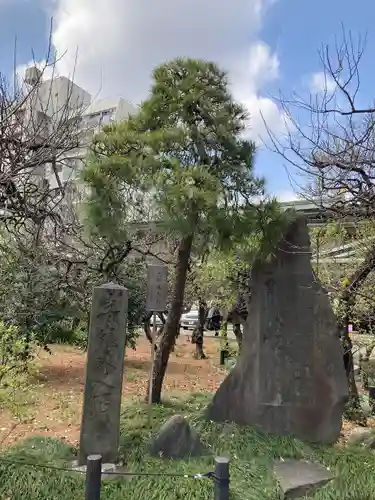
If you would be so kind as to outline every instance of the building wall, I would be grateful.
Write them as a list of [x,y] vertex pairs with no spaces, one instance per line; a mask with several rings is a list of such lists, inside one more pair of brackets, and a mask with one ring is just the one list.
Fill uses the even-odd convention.
[[41,166],[36,174],[48,180],[52,189],[58,188],[60,184],[75,182],[88,148],[94,135],[100,131],[101,127],[109,123],[126,119],[130,113],[134,113],[136,109],[130,102],[123,99],[91,101],[91,95],[83,89],[64,77],[60,77],[42,83],[31,102],[32,113],[34,117],[32,121],[35,122],[35,117],[46,120],[47,124],[46,134],[51,133],[54,127],[57,127],[67,119],[79,118],[77,125],[77,133],[80,143],[78,147],[66,153],[57,166],[59,177],[59,182],[50,164]]
[[57,122],[68,115],[73,116],[80,111],[84,112],[90,104],[92,99],[91,95],[66,77],[57,77],[50,80],[46,80],[39,85],[33,105],[35,109],[44,113],[50,118],[52,122]]

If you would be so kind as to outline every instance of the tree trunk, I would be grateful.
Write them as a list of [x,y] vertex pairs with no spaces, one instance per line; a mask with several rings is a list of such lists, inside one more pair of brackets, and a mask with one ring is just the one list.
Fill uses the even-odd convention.
[[202,298],[199,298],[198,321],[198,323],[193,332],[192,337],[192,343],[195,343],[196,347],[195,358],[198,359],[206,359],[203,348],[204,340],[204,328],[207,315],[207,306],[205,302]]
[[228,353],[229,346],[228,337],[228,319],[224,320],[224,317],[221,329],[220,352],[221,351],[226,351],[226,356]]
[[367,253],[364,261],[349,279],[349,284],[343,292],[340,298],[344,305],[344,316],[339,326],[344,350],[344,363],[348,381],[349,397],[349,405],[355,410],[354,414],[358,415],[361,420],[365,419],[361,407],[354,372],[354,365],[351,340],[349,336],[348,328],[353,305],[355,300],[355,296],[357,292],[370,273],[375,269],[375,244]]
[[241,351],[242,344],[243,336],[242,338],[241,322],[241,318],[236,306],[232,309],[232,318],[233,332],[236,338],[236,339],[238,346],[238,355]]
[[179,325],[183,304],[186,279],[193,240],[193,233],[180,241],[176,265],[176,273],[171,305],[162,336],[156,354],[153,377],[152,398],[152,403],[160,403],[163,382],[170,354],[177,338],[179,330]]
[[151,311],[149,312],[147,312],[145,317],[144,320],[144,331],[147,339],[152,345],[152,340],[151,323],[151,319],[153,315],[153,312]]
[[[147,339],[150,343],[151,345],[153,342],[153,326],[151,329],[151,320],[153,317],[153,312],[147,312],[147,313],[144,319],[144,331]],[[155,343],[157,340],[160,336],[162,334],[165,323],[164,314],[159,312],[158,311],[157,316],[161,321],[162,325],[157,328]]]
[[80,323],[80,318],[78,317],[74,317],[72,321],[71,331],[74,332],[78,327]]
[[223,338],[227,338],[228,321],[228,315],[227,315],[225,320],[223,316],[223,320],[222,327],[221,329]]
[[349,335],[349,321],[351,309],[351,297],[349,292],[343,294],[342,300],[344,301],[345,309],[343,320],[339,323],[341,337],[344,353],[343,358],[348,384],[349,398],[346,411],[346,417],[361,424],[366,424],[366,419],[360,402],[358,390],[355,378],[353,354],[352,349],[352,342]]
[[363,389],[368,390],[369,386],[369,377],[367,371],[367,364],[371,357],[374,347],[375,347],[373,343],[369,346],[366,346],[365,353],[364,357],[360,355],[360,361],[359,363],[360,373],[362,376],[362,383]]
[[344,364],[348,382],[349,391],[349,395],[351,402],[357,405],[357,400],[359,403],[358,395],[358,391],[355,380],[354,373],[354,365],[352,349],[352,344],[351,340],[349,336],[349,328],[350,304],[349,295],[347,292],[342,298],[345,305],[345,313],[342,321],[340,325],[341,335],[344,352],[343,359],[344,357]]
[[241,324],[239,323],[234,323],[233,326],[233,331],[237,341],[238,347],[238,353],[240,353],[241,352],[243,336],[242,337]]
[[358,391],[355,379],[354,372],[354,364],[352,350],[352,343],[349,337],[343,340],[344,350],[344,364],[347,377],[348,381],[350,399],[353,401],[358,401]]

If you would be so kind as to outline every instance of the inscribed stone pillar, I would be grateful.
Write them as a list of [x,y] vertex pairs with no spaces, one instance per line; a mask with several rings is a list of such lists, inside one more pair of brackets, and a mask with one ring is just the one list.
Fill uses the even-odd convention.
[[79,465],[84,465],[89,454],[100,454],[103,458],[103,462],[116,463],[119,444],[120,415],[126,335],[126,327],[128,304],[128,292],[126,288],[113,283],[109,283],[94,288],[93,292],[88,343],[82,420],[80,438]]
[[307,225],[304,217],[299,217],[291,226],[279,243],[273,257],[265,262],[256,262],[252,268],[251,281],[251,295],[248,302],[248,318],[244,329],[242,349],[235,367],[221,385],[207,411],[208,419],[218,421],[233,421],[239,424],[253,424],[268,433],[279,435],[291,435],[314,442],[329,443],[335,441],[340,435],[342,414],[348,394],[346,378],[336,319],[327,295],[315,278],[310,262],[311,252]]

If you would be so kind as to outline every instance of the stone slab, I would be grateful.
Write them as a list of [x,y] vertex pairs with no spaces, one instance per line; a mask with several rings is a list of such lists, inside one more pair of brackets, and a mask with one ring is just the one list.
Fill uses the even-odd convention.
[[282,492],[283,498],[288,499],[292,499],[305,496],[315,491],[316,489],[325,485],[333,479],[333,475],[324,467],[317,463],[294,460],[276,461],[274,467],[275,476]]

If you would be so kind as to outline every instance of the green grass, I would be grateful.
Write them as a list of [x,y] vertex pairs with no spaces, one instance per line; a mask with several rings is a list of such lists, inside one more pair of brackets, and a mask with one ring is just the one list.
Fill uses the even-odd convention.
[[[315,500],[375,500],[375,456],[358,444],[346,448],[332,447],[326,448],[314,447],[290,438],[268,438],[249,428],[239,428],[231,424],[219,425],[201,420],[202,411],[207,403],[207,395],[195,395],[186,400],[171,399],[166,405],[154,407],[152,429],[147,425],[147,408],[142,404],[134,404],[123,407],[121,434],[121,453],[129,471],[148,472],[204,473],[213,470],[213,458],[216,454],[230,457],[231,487],[231,498],[241,500],[274,500],[278,498],[277,486],[272,474],[272,463],[275,458],[299,458],[317,460],[329,467],[336,477],[331,483],[313,494],[311,498]],[[0,498],[16,500],[80,500],[84,498],[84,478],[76,473],[43,470],[1,463],[0,468]],[[123,500],[129,498],[149,500],[186,500],[213,499],[213,486],[210,479],[193,479],[162,477],[136,477],[103,482],[101,500]],[[188,461],[167,461],[149,457],[147,453],[150,439],[168,417],[177,413],[185,414],[197,429],[202,439],[212,452],[212,456]],[[13,460],[25,460],[42,464],[66,465],[73,457],[76,451],[64,443],[55,439],[35,438],[27,440],[8,450],[6,457]]]

